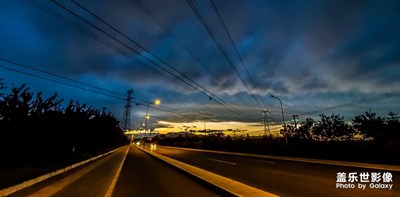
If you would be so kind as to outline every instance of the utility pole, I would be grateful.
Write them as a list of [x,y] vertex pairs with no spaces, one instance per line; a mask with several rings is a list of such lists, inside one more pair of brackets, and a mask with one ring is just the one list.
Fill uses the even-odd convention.
[[126,131],[130,129],[130,111],[132,106],[131,104],[133,91],[132,89],[127,91],[127,95],[125,101],[124,112],[123,119],[122,124],[123,122],[123,130]]
[[296,130],[297,128],[297,123],[296,118],[298,118],[298,115],[293,115],[293,117]]
[[[3,81],[2,83],[3,79],[4,78],[0,78],[0,91],[4,89],[6,89],[5,85],[4,87],[5,83]],[[0,96],[4,95],[1,91],[0,93]]]
[[[145,123],[144,139],[146,138],[146,134],[148,122],[149,117],[150,119],[149,113],[148,115],[150,105],[154,104],[155,105],[160,105],[160,100],[158,99],[154,100],[156,101],[147,104],[146,106],[146,110]],[[144,145],[145,147],[145,142]]]

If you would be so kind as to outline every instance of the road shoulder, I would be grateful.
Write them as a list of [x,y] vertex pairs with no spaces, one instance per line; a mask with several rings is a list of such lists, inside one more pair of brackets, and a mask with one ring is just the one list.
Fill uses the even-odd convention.
[[48,173],[32,179],[28,180],[16,185],[0,190],[0,196],[7,196],[24,189],[44,181],[56,176],[64,173],[74,169],[90,162],[104,157],[111,154],[112,153],[119,150],[125,146],[118,148],[108,152],[89,159],[74,164],[55,171]]
[[187,173],[192,176],[207,182],[212,185],[221,189],[235,196],[274,196],[278,196],[273,194],[244,184],[239,182],[210,172],[191,165],[187,164],[165,156],[159,154],[152,151],[146,150],[140,147],[137,147],[147,153],[173,166],[178,169]]

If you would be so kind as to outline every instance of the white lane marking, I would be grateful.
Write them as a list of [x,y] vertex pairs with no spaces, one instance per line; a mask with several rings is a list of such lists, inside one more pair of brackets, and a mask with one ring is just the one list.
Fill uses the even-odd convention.
[[105,197],[111,197],[115,187],[116,183],[119,178],[120,174],[122,170],[122,168],[128,153],[130,148],[130,145],[129,145],[126,151],[122,161],[112,181],[105,195]]
[[222,163],[233,165],[237,165],[237,163],[230,162],[216,159],[208,158],[205,159],[209,160]]
[[275,164],[276,162],[264,160],[256,159],[245,158],[243,157],[241,158],[239,159],[241,159],[253,161],[263,163],[271,164]]

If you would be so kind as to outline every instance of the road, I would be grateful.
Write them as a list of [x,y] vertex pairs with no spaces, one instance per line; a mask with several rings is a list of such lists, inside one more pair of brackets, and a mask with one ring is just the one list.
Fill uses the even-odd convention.
[[160,154],[192,165],[223,176],[280,196],[361,196],[400,196],[400,186],[399,181],[400,173],[388,171],[393,174],[393,186],[392,190],[384,189],[371,189],[368,182],[366,190],[358,189],[342,189],[336,188],[336,177],[338,172],[358,172],[356,173],[367,172],[370,174],[373,172],[387,172],[381,170],[367,169],[361,168],[319,164],[269,159],[264,159],[230,155],[195,151],[158,146],[154,151]]
[[[399,172],[340,166],[271,159],[248,157],[197,151],[158,146],[152,151],[220,175],[279,196],[400,196],[400,188],[398,182]],[[10,196],[83,196],[87,197],[110,196],[122,197],[127,196],[218,196],[214,192],[173,168],[159,160],[138,149],[134,144],[118,150],[106,156],[17,192]],[[338,172],[360,172],[390,172],[393,176],[392,189],[372,189],[368,187],[364,190],[356,188],[352,189],[344,189],[336,188],[336,177]]]
[[113,196],[127,196],[131,197],[138,196],[218,196],[218,195],[169,166],[136,148],[133,144],[128,148],[128,146],[102,158],[79,167],[12,194],[11,196],[63,196],[67,197],[74,196],[96,197]]

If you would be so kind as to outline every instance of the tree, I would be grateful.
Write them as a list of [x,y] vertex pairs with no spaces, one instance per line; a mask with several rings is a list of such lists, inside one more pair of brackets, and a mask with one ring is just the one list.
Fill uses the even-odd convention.
[[286,124],[284,126],[283,124],[283,129],[280,130],[280,132],[284,137],[285,133],[288,137],[292,137],[295,138],[296,136],[296,130],[297,130],[294,125]]
[[377,114],[370,111],[366,112],[365,113],[365,114],[354,117],[353,122],[353,127],[365,137],[371,137],[375,140],[381,140],[383,136],[383,132],[385,121],[385,119],[376,115]]
[[399,118],[397,115],[399,114],[396,113],[391,111],[388,113],[389,119],[388,117],[388,121],[394,122],[398,122]]
[[353,138],[355,131],[344,121],[344,117],[342,117],[338,115],[332,114],[330,117],[323,114],[320,115],[321,119],[321,120],[316,122],[314,126],[312,128],[312,133],[316,139],[324,141],[332,140],[336,140],[349,139]]
[[32,108],[30,114],[30,115],[34,116],[38,116],[46,114],[50,112],[61,111],[61,104],[63,100],[64,99],[57,99],[57,94],[55,94],[52,96],[44,100],[43,100],[42,96],[42,92],[38,92],[40,93],[37,93],[36,98],[32,103]]
[[400,141],[400,125],[399,118],[397,115],[397,113],[391,112],[388,113],[389,118],[387,118],[386,123],[386,128],[384,133],[384,137],[386,140],[399,141]]
[[302,122],[297,130],[296,134],[296,138],[297,137],[301,139],[311,139],[311,132],[310,134],[311,129],[314,125],[315,121],[311,118],[307,118],[304,122]]
[[[76,150],[73,154],[93,153],[126,144],[128,141],[121,129],[118,127],[119,123],[113,114],[106,112],[104,107],[101,111],[82,103],[71,101],[64,110],[61,106],[62,99],[58,99],[56,94],[46,99],[42,98],[42,93],[33,94],[24,84],[17,88],[13,88],[10,93],[0,100],[0,155],[8,161],[7,164],[12,166],[16,165],[39,164],[46,162],[69,160],[71,154],[71,150]],[[19,155],[25,155],[23,158]]]
[[11,94],[5,96],[3,100],[1,101],[0,106],[0,114],[2,118],[3,121],[10,122],[16,122],[27,118],[32,107],[31,105],[31,101],[33,97],[33,93],[31,93],[24,83],[23,85],[22,85],[18,88],[14,88],[11,90]]

